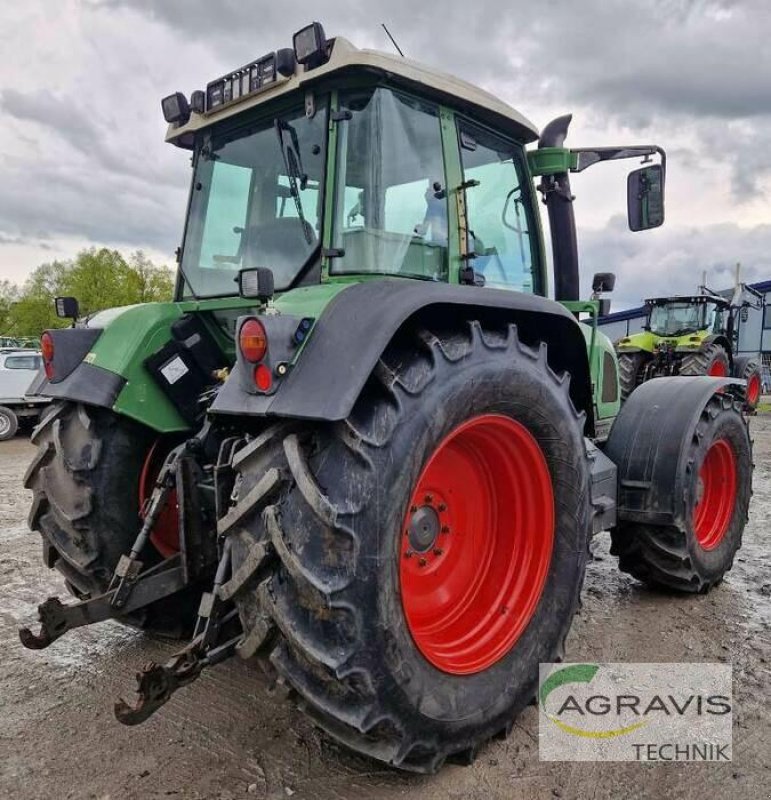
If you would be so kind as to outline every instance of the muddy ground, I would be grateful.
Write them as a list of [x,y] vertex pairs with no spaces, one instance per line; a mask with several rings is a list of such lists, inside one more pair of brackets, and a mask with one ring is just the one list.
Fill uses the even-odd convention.
[[728,764],[621,764],[541,763],[538,758],[536,710],[531,706],[520,716],[509,740],[488,745],[472,767],[449,766],[433,777],[400,774],[344,751],[317,732],[289,702],[270,692],[258,669],[235,659],[205,674],[196,684],[182,691],[148,723],[135,729],[121,726],[113,719],[112,702],[133,689],[133,672],[149,660],[165,660],[173,648],[111,622],[74,632],[41,653],[23,649],[17,636],[19,624],[34,622],[37,602],[63,590],[58,576],[41,565],[39,535],[30,533],[25,525],[29,499],[20,482],[33,450],[24,438],[0,443],[0,797],[15,798],[290,798],[585,798],[771,798],[771,565],[768,527],[771,520],[771,417],[758,418],[751,423],[756,443],[755,494],[744,546],[729,578],[708,596],[675,597],[649,590],[618,572],[605,535],[597,539],[584,590],[584,604],[569,637],[566,658],[571,661],[722,661],[734,664],[734,761]]

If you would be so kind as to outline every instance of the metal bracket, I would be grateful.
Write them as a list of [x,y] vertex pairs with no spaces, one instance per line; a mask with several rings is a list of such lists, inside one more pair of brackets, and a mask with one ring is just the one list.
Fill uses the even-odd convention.
[[306,118],[310,119],[314,117],[316,112],[316,107],[314,93],[311,91],[306,91],[304,100],[304,104],[305,114]]
[[26,626],[19,630],[20,640],[25,647],[37,650],[45,648],[69,630],[128,614],[180,590],[185,584],[184,577],[179,555],[175,555],[138,576],[133,584],[133,589],[124,606],[117,610],[114,599],[120,587],[109,590],[103,594],[75,604],[65,605],[56,597],[49,598],[37,608],[41,626],[40,634],[35,634]]
[[348,109],[341,109],[339,110],[334,110],[330,112],[330,120],[335,123],[340,122],[347,121],[351,120],[353,116],[351,111]]

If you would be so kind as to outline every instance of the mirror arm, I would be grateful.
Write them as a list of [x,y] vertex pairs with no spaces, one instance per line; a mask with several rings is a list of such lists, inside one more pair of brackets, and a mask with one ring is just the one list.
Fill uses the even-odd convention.
[[571,168],[571,172],[578,173],[597,163],[604,161],[634,158],[646,158],[658,154],[661,160],[662,170],[666,172],[666,151],[658,145],[636,145],[638,146],[616,147],[576,148],[570,151],[578,156],[575,168]]

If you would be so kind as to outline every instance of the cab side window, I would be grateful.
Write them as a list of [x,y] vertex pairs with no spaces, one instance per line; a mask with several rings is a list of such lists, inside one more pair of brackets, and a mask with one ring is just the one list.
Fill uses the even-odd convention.
[[521,146],[506,141],[462,122],[459,126],[460,147],[466,190],[466,203],[468,223],[468,251],[474,254],[472,265],[476,274],[482,276],[486,287],[508,289],[530,293],[537,289],[537,266],[534,262],[535,243],[533,239],[537,236],[533,224],[528,180],[522,166],[523,151]]

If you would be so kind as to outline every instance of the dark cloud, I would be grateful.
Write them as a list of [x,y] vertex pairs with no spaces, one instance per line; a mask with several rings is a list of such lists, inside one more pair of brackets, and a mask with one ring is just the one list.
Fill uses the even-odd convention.
[[[690,180],[686,197],[697,201],[704,191],[734,220],[736,201],[757,200],[771,180],[771,46],[771,15],[764,0],[639,0],[635,4],[618,0],[550,0],[536,5],[522,0],[433,1],[391,0],[376,10],[359,0],[318,1],[312,6],[231,0],[83,0],[56,23],[39,12],[40,27],[33,32],[8,18],[0,28],[6,59],[0,70],[0,105],[4,119],[0,157],[0,244],[19,246],[67,238],[172,252],[181,234],[189,172],[187,154],[163,144],[158,99],[169,91],[202,88],[206,81],[262,53],[291,44],[291,33],[314,18],[323,21],[329,35],[344,35],[359,46],[393,50],[379,23],[386,22],[407,55],[479,84],[508,100],[541,126],[553,114],[574,110],[575,127],[628,132],[628,140],[676,141],[669,149],[672,190]],[[615,302],[633,305],[645,294],[676,285],[691,291],[704,267],[712,271],[719,284],[737,260],[770,276],[771,237],[765,225],[745,230],[734,225],[665,229],[632,235],[615,219],[605,229],[581,233],[584,276],[609,269],[620,274]],[[704,165],[724,167],[726,186],[705,185]],[[40,67],[35,80],[7,77],[25,59]],[[721,219],[721,209],[712,209],[711,219]]]
[[706,270],[708,285],[719,290],[733,285],[736,263],[740,263],[744,282],[768,280],[771,275],[771,223],[747,228],[732,224],[719,224],[701,227],[666,227],[631,235],[623,217],[614,217],[604,229],[580,233],[579,237],[582,271],[583,296],[588,296],[592,273],[600,271],[612,271],[618,276],[613,296],[614,309],[638,306],[644,298],[657,295],[695,292]]
[[632,108],[645,113],[660,111],[735,118],[768,115],[771,108],[771,50],[768,46],[769,14],[766,0],[650,0],[631,3],[620,0],[553,0],[535,8],[530,1],[477,0],[474,4],[459,0],[423,4],[408,0],[393,0],[374,14],[371,5],[351,0],[314,4],[312,11],[285,4],[246,5],[239,0],[164,0],[107,0],[100,6],[132,8],[168,25],[184,37],[192,37],[231,56],[240,49],[251,54],[257,45],[272,49],[289,43],[290,34],[313,17],[322,21],[330,35],[340,34],[391,49],[379,22],[386,22],[406,54],[480,82],[494,77],[529,93],[548,93],[564,102],[567,98],[625,116]]
[[314,17],[322,21],[330,35],[337,34],[387,50],[392,47],[378,25],[386,21],[406,54],[505,93],[508,99],[527,114],[533,105],[581,109],[599,128],[608,119],[632,131],[662,133],[688,126],[693,129],[693,151],[705,149],[714,137],[714,131],[742,119],[747,129],[719,154],[732,166],[734,196],[740,202],[761,192],[763,182],[771,176],[771,158],[763,156],[755,143],[768,140],[771,130],[771,14],[766,0],[642,0],[632,3],[621,0],[555,0],[535,6],[528,0],[489,0],[416,3],[412,0],[392,0],[375,14],[370,5],[356,1],[317,2],[311,10],[285,4],[244,5],[240,0],[164,0],[107,0],[102,6],[131,8],[169,26],[182,37],[195,39],[235,63],[260,51],[288,44],[291,33]]

